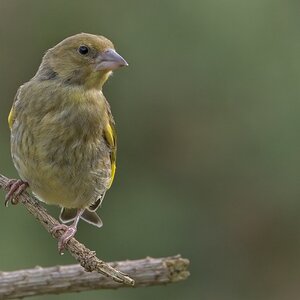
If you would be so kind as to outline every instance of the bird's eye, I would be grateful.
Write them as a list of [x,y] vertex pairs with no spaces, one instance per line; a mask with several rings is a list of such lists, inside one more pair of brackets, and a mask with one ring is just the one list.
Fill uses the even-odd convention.
[[87,46],[83,45],[82,45],[78,48],[78,52],[82,55],[87,55],[89,51],[89,48]]

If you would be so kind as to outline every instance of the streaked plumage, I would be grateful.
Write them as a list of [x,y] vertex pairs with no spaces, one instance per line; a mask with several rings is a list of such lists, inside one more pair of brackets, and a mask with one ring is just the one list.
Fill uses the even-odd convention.
[[[12,158],[22,180],[28,183],[31,189],[38,198],[47,203],[62,206],[61,220],[66,223],[79,217],[99,227],[103,224],[95,211],[101,203],[106,192],[110,187],[114,177],[116,166],[116,138],[115,125],[109,105],[102,92],[102,87],[114,69],[127,65],[126,61],[114,51],[114,46],[109,40],[103,37],[83,33],[68,38],[49,50],[45,55],[37,73],[31,80],[20,87],[15,98],[8,120],[11,131],[11,146]],[[68,241],[62,241],[62,247]],[[89,53],[84,53],[87,48]]]

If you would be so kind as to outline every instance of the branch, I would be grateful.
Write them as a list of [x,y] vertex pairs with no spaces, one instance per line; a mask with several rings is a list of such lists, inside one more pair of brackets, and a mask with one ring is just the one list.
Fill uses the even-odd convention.
[[[0,299],[13,299],[46,294],[53,294],[85,291],[95,289],[114,289],[126,286],[111,280],[95,272],[89,273],[85,272],[80,265],[70,265],[68,266],[61,266],[46,268],[35,267],[37,268],[10,272],[4,272],[0,273]],[[186,279],[189,275],[187,269],[189,262],[187,259],[183,259],[178,255],[173,257],[159,258],[149,258],[137,260],[110,263],[111,266],[131,275],[135,278],[135,287],[157,285],[165,284],[175,282]]]
[[[89,249],[79,242],[74,238],[71,238],[67,244],[66,248],[69,252],[79,263],[87,272],[95,271],[104,275],[111,277],[114,281],[125,284],[130,285],[134,285],[134,280],[125,274],[117,270],[103,261],[97,258],[95,252]],[[47,213],[45,208],[40,205],[37,199],[30,195],[25,191],[20,195],[19,194],[18,199],[26,208],[42,225],[45,229],[57,239],[63,234],[62,230],[52,233],[53,226],[59,225],[58,221]],[[4,176],[0,174],[0,188],[7,190],[7,186],[9,179]]]
[[[80,265],[60,266],[45,268],[37,267],[34,269],[20,270],[12,272],[0,272],[0,299],[12,299],[45,294],[53,294],[84,291],[94,289],[103,289],[116,288],[130,286],[147,286],[165,284],[187,279],[189,275],[188,267],[189,261],[178,256],[162,258],[149,258],[131,261],[108,263],[98,259],[95,252],[88,249],[74,238],[67,243],[66,248],[74,258],[78,261]],[[41,206],[37,199],[30,195],[25,191],[17,198],[25,207],[42,225],[52,235],[52,228],[60,223],[57,220],[49,215],[44,207]],[[7,190],[7,185],[9,179],[0,174],[0,188]],[[54,232],[54,236],[57,240],[63,233],[63,231]],[[130,274],[134,279],[125,274]]]

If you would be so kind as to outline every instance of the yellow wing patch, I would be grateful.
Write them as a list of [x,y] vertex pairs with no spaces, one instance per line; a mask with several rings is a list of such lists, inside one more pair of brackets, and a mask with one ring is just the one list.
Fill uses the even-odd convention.
[[104,130],[105,139],[106,139],[109,145],[109,146],[114,147],[115,145],[115,137],[113,128],[112,128],[111,124],[107,124],[106,128]]
[[109,189],[114,179],[116,168],[116,132],[113,124],[112,123],[108,123],[106,127],[104,129],[104,136],[111,150],[110,156],[111,164],[111,178],[109,186]]
[[8,120],[9,128],[11,129],[13,125],[15,119],[15,115],[14,106],[13,106],[10,111],[8,118]]
[[111,178],[110,182],[109,187],[110,188],[113,182],[115,174],[116,168],[116,163],[114,162],[112,162],[111,169],[112,169],[111,172]]
[[12,129],[13,124],[16,118],[16,112],[15,105],[21,90],[22,86],[18,89],[18,90],[15,96],[12,107],[9,114],[8,119],[8,124],[10,129]]

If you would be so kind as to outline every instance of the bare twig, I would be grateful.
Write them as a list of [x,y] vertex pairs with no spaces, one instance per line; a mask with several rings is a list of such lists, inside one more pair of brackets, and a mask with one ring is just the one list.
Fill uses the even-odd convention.
[[[178,256],[161,258],[149,258],[131,261],[126,261],[110,263],[106,263],[98,259],[95,252],[90,250],[80,243],[74,237],[67,243],[66,248],[74,258],[78,261],[80,265],[60,266],[45,268],[37,267],[33,269],[21,270],[10,272],[0,272],[0,299],[12,299],[45,294],[55,294],[71,292],[76,292],[95,289],[111,289],[128,286],[147,286],[165,284],[174,282],[186,279],[189,275],[188,269],[189,261]],[[43,226],[52,235],[52,228],[59,224],[57,220],[50,216],[34,197],[29,195],[26,191],[17,198],[26,208]],[[0,188],[5,190],[9,179],[0,174]],[[59,238],[63,232],[55,232],[54,237]],[[126,275],[127,273],[134,278],[134,280]]]
[[[95,252],[89,249],[75,239],[75,238],[71,238],[69,242],[67,243],[66,248],[70,253],[79,263],[87,272],[95,271],[104,275],[111,277],[114,281],[125,284],[130,285],[134,285],[134,280],[122,272],[117,270],[103,261],[98,259]],[[47,213],[45,208],[41,206],[37,200],[32,196],[30,196],[25,190],[18,198],[19,202],[21,202],[26,208],[43,226],[51,235],[53,227],[60,223],[54,218]],[[7,184],[10,180],[4,176],[0,174],[0,188],[7,190]],[[63,234],[63,230],[61,230],[54,233],[53,236],[57,239]]]
[[[76,292],[97,289],[113,289],[126,286],[111,280],[95,272],[89,273],[85,272],[81,266],[77,265],[70,265],[68,266],[60,266],[48,268],[43,268],[37,267],[33,269],[22,270],[13,272],[4,272],[0,273],[0,299],[13,299],[45,294]],[[160,258],[149,258],[138,260],[109,263],[111,267],[116,268],[131,275],[135,280],[135,287],[157,285],[170,283],[186,279],[189,274],[187,268],[189,263],[187,259],[183,259],[179,256]]]

